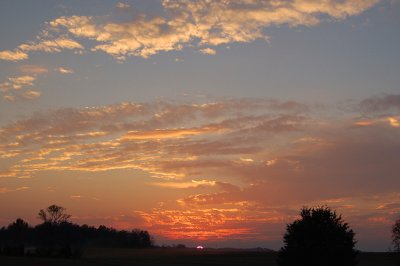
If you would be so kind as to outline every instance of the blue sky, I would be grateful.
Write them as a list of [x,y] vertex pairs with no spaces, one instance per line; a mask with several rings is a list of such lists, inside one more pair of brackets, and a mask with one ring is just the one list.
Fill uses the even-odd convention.
[[[314,101],[337,100],[346,100],[350,98],[361,98],[380,93],[395,93],[398,87],[399,54],[396,49],[399,45],[399,5],[381,2],[359,15],[337,20],[328,17],[315,26],[288,27],[286,24],[262,28],[263,33],[270,37],[269,43],[260,39],[245,43],[235,42],[214,46],[218,56],[203,55],[193,47],[186,47],[181,51],[162,52],[148,58],[134,57],[119,63],[107,54],[87,51],[83,56],[67,51],[56,54],[45,54],[38,52],[31,56],[29,63],[56,67],[60,64],[76,70],[74,75],[64,78],[49,77],[38,80],[37,84],[43,91],[44,105],[52,102],[57,106],[83,106],[87,104],[103,104],[107,101],[118,102],[122,100],[139,101],[171,96],[178,97],[183,94],[196,95],[211,95],[217,97],[241,97],[246,96],[288,98]],[[119,11],[114,7],[117,2],[107,1],[62,3],[58,2],[3,1],[0,31],[3,37],[2,46],[4,50],[11,49],[26,41],[33,40],[43,27],[45,23],[64,15],[94,15],[108,17],[112,20],[122,19],[130,20],[129,11]],[[146,10],[146,3],[132,3],[132,11],[139,12],[149,10],[156,15],[162,8],[155,0]],[[17,73],[15,63],[1,61],[2,79]],[[75,97],[78,93],[83,97]]]

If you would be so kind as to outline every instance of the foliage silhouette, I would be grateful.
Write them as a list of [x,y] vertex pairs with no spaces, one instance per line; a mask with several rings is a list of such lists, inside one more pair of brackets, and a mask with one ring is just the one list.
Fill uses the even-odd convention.
[[66,209],[60,206],[56,205],[52,205],[43,210],[42,208],[39,212],[38,215],[41,220],[46,223],[59,224],[64,222],[68,222],[68,221],[71,216],[71,215],[65,213]]
[[71,222],[67,221],[70,215],[65,213],[65,208],[53,205],[39,213],[46,213],[45,219],[41,219],[45,222],[31,228],[26,222],[19,218],[8,226],[0,229],[0,254],[13,256],[28,255],[55,257],[79,257],[82,253],[83,248],[88,247],[113,247],[136,248],[144,248],[153,247],[153,240],[149,233],[143,230],[121,231],[101,225],[97,228],[92,226],[85,225],[78,225]]
[[400,252],[400,218],[398,218],[395,222],[392,228],[392,243],[393,251],[398,252]]
[[347,266],[356,265],[356,257],[357,253],[354,248],[356,242],[354,238],[355,233],[350,229],[348,224],[344,222],[341,216],[336,214],[336,212],[327,207],[308,208],[304,207],[300,212],[301,218],[287,225],[287,231],[284,236],[284,245],[279,252],[278,257],[278,265],[283,266],[290,266],[294,265],[299,266],[331,266],[336,265]]

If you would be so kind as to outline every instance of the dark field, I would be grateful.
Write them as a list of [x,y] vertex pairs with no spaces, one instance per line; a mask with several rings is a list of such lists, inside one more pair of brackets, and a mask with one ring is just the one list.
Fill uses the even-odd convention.
[[[77,266],[88,266],[95,265],[106,266],[135,265],[139,266],[174,265],[233,265],[239,266],[244,265],[256,266],[258,265],[271,266],[275,266],[276,253],[272,252],[257,252],[235,251],[205,250],[201,251],[190,249],[153,249],[149,250],[115,249],[110,248],[108,249],[93,249],[87,250],[81,259],[59,259],[19,257],[0,257],[0,265],[5,266],[21,266],[25,265],[34,266],[66,266],[70,265]],[[359,256],[359,266],[396,266],[393,254],[387,253],[361,253]]]

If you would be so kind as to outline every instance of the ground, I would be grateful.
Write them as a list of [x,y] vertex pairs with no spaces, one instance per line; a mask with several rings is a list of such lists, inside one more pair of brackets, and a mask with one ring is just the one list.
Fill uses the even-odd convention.
[[[276,252],[252,252],[240,251],[202,250],[202,251],[191,249],[153,249],[149,250],[115,249],[87,249],[82,259],[58,259],[40,258],[18,257],[0,257],[0,265],[5,266],[71,266],[92,266],[96,265],[103,266],[128,266],[132,265],[139,266],[180,265],[178,266],[191,265],[197,266],[204,265],[218,265],[225,266],[230,265],[241,266],[248,265],[255,266],[259,265],[270,266],[276,266]],[[359,266],[396,266],[400,264],[395,265],[393,254],[389,253],[359,253]]]

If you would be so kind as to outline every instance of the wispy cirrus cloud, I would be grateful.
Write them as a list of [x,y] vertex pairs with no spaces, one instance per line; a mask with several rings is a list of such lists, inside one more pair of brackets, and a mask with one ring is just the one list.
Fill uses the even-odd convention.
[[23,186],[25,187],[18,187],[14,189],[4,188],[6,187],[0,187],[0,194],[13,192],[27,190],[31,188],[27,187]]
[[29,90],[25,91],[25,92],[21,94],[21,97],[27,100],[32,100],[37,98],[40,97],[41,93],[38,91],[30,90]]
[[[268,35],[264,32],[268,27],[273,26],[287,25],[291,27],[304,26],[310,27],[317,25],[327,17],[339,20],[362,13],[380,1],[376,0],[361,1],[353,0],[339,1],[335,0],[321,1],[304,0],[294,1],[197,1],[185,1],[163,0],[161,4],[165,14],[154,16],[142,14],[130,21],[123,21],[91,16],[63,16],[49,22],[47,28],[37,42],[29,42],[21,45],[13,51],[9,50],[0,52],[0,59],[15,61],[27,59],[28,53],[33,51],[52,52],[59,52],[64,49],[77,50],[84,50],[83,46],[72,38],[81,38],[93,40],[95,45],[89,49],[93,51],[102,51],[122,61],[130,56],[138,56],[146,58],[161,52],[178,51],[186,47],[195,45],[204,54],[215,54],[215,46],[237,42],[251,42],[258,39],[268,40]],[[129,5],[120,2],[115,6],[119,9],[129,9]]]
[[24,64],[26,65],[21,65],[19,68],[22,73],[33,74],[45,74],[49,72],[49,70],[45,67],[37,65],[30,65]]

